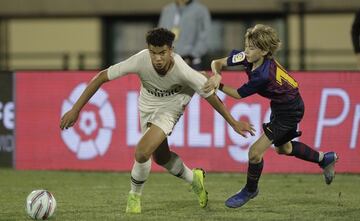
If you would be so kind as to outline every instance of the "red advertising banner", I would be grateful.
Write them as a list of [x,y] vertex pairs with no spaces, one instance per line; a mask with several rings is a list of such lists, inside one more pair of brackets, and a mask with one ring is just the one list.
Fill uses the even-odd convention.
[[[130,75],[105,84],[82,110],[77,123],[73,128],[61,132],[59,125],[61,116],[70,108],[86,86],[87,82],[97,73],[81,72],[18,72],[16,76],[16,157],[15,164],[17,169],[45,169],[104,170],[127,171],[131,170],[136,143],[141,137],[137,104],[140,84],[136,75]],[[320,151],[336,151],[340,158],[335,171],[356,173],[360,172],[359,128],[360,122],[360,73],[349,72],[300,72],[292,74],[298,81],[305,104],[305,116],[299,127],[303,134],[299,140]],[[257,95],[240,100],[235,100],[219,92],[219,96],[235,118],[247,120],[254,124],[257,132],[255,137],[244,138],[235,133],[219,114],[203,99],[196,94],[193,98],[169,139],[172,150],[178,153],[189,167],[201,167],[208,171],[246,172],[248,160],[247,154],[250,146],[262,133],[262,123],[268,121],[270,115],[269,101]],[[264,172],[295,173],[317,173],[322,171],[317,165],[291,157],[278,155],[271,147],[264,156]],[[243,72],[225,72],[222,77],[224,82],[235,87],[239,87],[248,80]],[[153,170],[161,171],[162,169],[154,163]]]

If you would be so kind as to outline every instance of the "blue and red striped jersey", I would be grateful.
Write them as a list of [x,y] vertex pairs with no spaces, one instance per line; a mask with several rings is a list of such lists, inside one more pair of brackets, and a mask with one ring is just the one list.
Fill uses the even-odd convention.
[[273,102],[278,103],[286,103],[292,100],[299,95],[298,84],[296,80],[274,59],[269,59],[265,58],[263,64],[252,71],[252,64],[247,61],[244,51],[233,50],[228,57],[227,61],[227,65],[230,66],[243,65],[246,73],[248,77],[248,82],[244,84],[236,90],[242,98],[249,96],[256,93],[264,97],[269,99]]

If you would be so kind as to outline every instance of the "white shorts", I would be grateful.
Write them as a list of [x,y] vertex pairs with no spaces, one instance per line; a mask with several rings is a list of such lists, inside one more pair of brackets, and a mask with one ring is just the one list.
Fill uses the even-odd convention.
[[148,112],[140,111],[140,117],[141,131],[143,135],[146,131],[149,123],[153,124],[157,126],[162,129],[164,133],[168,136],[170,135],[177,122],[182,115],[185,108],[178,110],[174,110],[174,109],[170,110],[165,108],[160,108],[155,111],[151,112]]

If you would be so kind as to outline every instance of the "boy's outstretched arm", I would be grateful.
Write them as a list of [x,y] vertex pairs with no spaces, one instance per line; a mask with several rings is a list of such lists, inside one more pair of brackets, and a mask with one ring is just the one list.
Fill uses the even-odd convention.
[[109,81],[107,74],[107,70],[104,70],[100,72],[90,81],[86,88],[78,99],[73,106],[69,111],[65,113],[61,119],[60,126],[61,129],[66,129],[73,126],[77,120],[79,114],[84,105],[88,102],[89,99],[93,96],[103,83]]
[[224,118],[232,127],[237,133],[244,137],[247,137],[246,132],[250,133],[253,137],[254,135],[255,130],[253,126],[253,125],[243,121],[236,121],[228,111],[224,105],[216,95],[215,93],[206,98],[206,99],[213,107],[217,112],[221,114]]
[[220,90],[229,96],[234,98],[236,99],[240,99],[242,98],[239,94],[237,90],[237,89],[234,88],[223,84],[221,83],[220,82],[219,89]]
[[214,74],[213,76],[208,79],[203,88],[204,92],[209,92],[214,89],[218,88],[222,78],[221,75],[221,71],[223,67],[227,66],[227,61],[228,57],[224,57],[224,58],[213,60],[211,63],[211,69]]
[[217,88],[222,91],[229,96],[230,96],[236,99],[241,99],[241,97],[238,93],[236,89],[229,86],[223,85],[225,84],[220,83],[222,78],[221,76],[221,72],[222,68],[227,66],[227,63],[228,57],[224,57],[224,58],[213,60],[211,64],[211,68],[214,75],[209,78],[208,79],[203,88],[204,92],[209,92],[214,89]]

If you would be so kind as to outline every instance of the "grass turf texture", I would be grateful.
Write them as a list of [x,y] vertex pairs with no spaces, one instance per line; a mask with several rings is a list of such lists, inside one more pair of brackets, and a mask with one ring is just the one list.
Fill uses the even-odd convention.
[[237,209],[226,208],[224,204],[225,199],[240,189],[245,184],[246,174],[211,173],[206,175],[205,184],[209,192],[209,205],[204,209],[200,208],[194,194],[190,191],[190,187],[183,181],[166,173],[152,173],[145,186],[142,201],[142,215],[131,215],[125,214],[127,195],[130,188],[130,173],[100,172],[41,171],[17,171],[9,169],[0,169],[0,220],[10,221],[15,220],[32,220],[26,216],[24,209],[26,196],[34,189],[47,189],[54,194],[57,201],[57,207],[54,215],[50,220],[66,221],[81,220],[87,221],[94,220],[154,220],[158,221],[165,220],[233,220],[358,220],[360,216],[360,175],[337,174],[333,183],[329,186],[324,183],[323,176],[319,174],[308,175],[300,174],[263,174],[260,183],[260,193],[255,199],[248,202],[244,207]]

